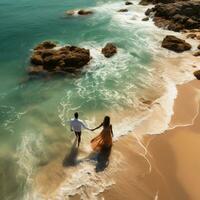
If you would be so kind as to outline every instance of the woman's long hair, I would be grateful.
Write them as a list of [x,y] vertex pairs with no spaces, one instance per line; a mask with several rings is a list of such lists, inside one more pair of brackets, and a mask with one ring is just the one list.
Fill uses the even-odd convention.
[[103,123],[103,127],[105,127],[105,128],[110,126],[110,117],[109,116],[105,116],[104,119]]

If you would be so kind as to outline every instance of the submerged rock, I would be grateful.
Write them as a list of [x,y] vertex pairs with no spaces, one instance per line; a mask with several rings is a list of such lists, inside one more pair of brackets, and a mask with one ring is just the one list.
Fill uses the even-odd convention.
[[149,19],[149,17],[146,17],[141,20],[143,21],[148,21]]
[[185,51],[189,50],[191,49],[191,45],[183,40],[171,35],[167,35],[169,36],[166,36],[162,42],[162,47],[168,49],[179,53]]
[[[57,49],[52,49],[54,48],[49,49],[49,46],[45,46],[44,43],[40,43],[35,49],[30,59],[31,67],[29,67],[28,72],[31,75],[39,75],[54,74],[58,74],[75,73],[80,72],[85,65],[90,61],[90,53],[88,49],[81,48],[74,46],[67,46]],[[38,47],[42,47],[43,48],[38,48]]]
[[195,77],[199,80],[200,80],[200,70],[199,70],[197,71],[196,71],[193,73]]
[[105,57],[109,58],[113,56],[113,55],[117,53],[117,47],[112,43],[107,43],[106,45],[102,50],[102,55],[103,53]]
[[69,16],[78,15],[82,15],[82,16],[86,15],[90,15],[94,13],[93,12],[92,10],[86,10],[83,9],[79,10],[71,10],[65,11],[65,14]]
[[70,11],[65,11],[66,16],[67,15],[70,15],[71,16],[76,14],[76,11],[74,10],[68,10]]
[[127,1],[126,0],[125,5],[132,5],[133,3],[129,1]]
[[119,12],[128,12],[128,9],[121,9],[119,10],[117,11]]

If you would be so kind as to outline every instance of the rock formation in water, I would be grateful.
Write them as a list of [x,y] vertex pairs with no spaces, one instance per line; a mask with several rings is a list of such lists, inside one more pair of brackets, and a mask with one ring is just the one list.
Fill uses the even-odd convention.
[[29,67],[28,72],[31,75],[50,75],[59,74],[76,73],[81,72],[81,71],[85,65],[87,65],[91,58],[90,53],[88,49],[81,48],[74,46],[67,46],[60,48],[53,48],[57,45],[56,44],[51,42],[44,42],[35,47],[32,55],[30,59],[31,67]]
[[141,20],[143,21],[148,21],[149,19],[149,17],[146,17]]
[[200,70],[194,72],[194,76],[199,80],[200,80]]
[[[153,20],[158,27],[161,27],[166,28],[170,30],[178,32],[179,31],[195,29],[200,29],[200,2],[192,1],[178,1],[172,0],[172,2],[166,0],[166,2],[157,4],[152,8],[147,10],[145,13],[148,17],[149,16],[153,17]],[[154,3],[156,2],[155,0]]]
[[181,1],[190,1],[188,0],[141,0],[139,4],[142,5],[156,4],[161,3],[165,4],[178,2]]
[[162,47],[176,52],[178,53],[189,50],[191,49],[191,45],[183,40],[171,35],[167,35],[169,36],[166,36],[162,42]]
[[83,9],[79,10],[71,10],[65,11],[65,14],[70,16],[77,15],[75,14],[83,16],[86,15],[90,15],[94,13],[92,10],[86,10]]
[[112,43],[107,43],[103,49],[102,47],[102,55],[103,53],[105,57],[109,58],[113,56],[113,55],[117,53],[117,47]]
[[81,15],[86,15],[93,14],[93,11],[89,10],[84,10],[82,9],[78,11],[78,14]]
[[128,12],[128,9],[119,9],[118,12]]
[[200,51],[196,51],[198,52],[193,53],[193,56],[198,57],[200,56]]
[[125,5],[132,5],[133,3],[129,1],[127,1],[126,0]]

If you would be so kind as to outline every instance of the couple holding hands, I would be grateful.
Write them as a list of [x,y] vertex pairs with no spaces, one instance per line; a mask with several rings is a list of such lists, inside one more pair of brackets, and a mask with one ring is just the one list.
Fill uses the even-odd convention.
[[79,147],[81,140],[81,130],[84,128],[93,131],[100,128],[101,127],[103,127],[103,129],[100,134],[91,140],[91,146],[93,150],[98,152],[102,150],[104,148],[108,148],[112,146],[112,141],[113,133],[112,126],[110,123],[110,118],[109,116],[105,116],[103,122],[97,127],[93,129],[91,129],[87,128],[83,122],[78,118],[79,116],[77,111],[75,114],[74,112],[74,119],[71,119],[70,124],[71,132],[72,130],[75,134],[78,140],[78,147]]

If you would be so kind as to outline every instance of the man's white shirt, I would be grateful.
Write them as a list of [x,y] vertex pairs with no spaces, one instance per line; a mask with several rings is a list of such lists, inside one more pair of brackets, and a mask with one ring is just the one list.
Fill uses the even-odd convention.
[[74,118],[75,119],[71,119],[70,123],[70,127],[73,131],[77,132],[81,132],[82,127],[83,128],[88,129],[82,121],[83,120],[81,120]]

